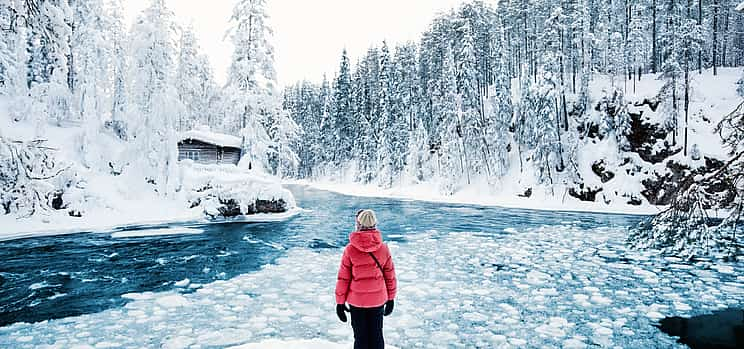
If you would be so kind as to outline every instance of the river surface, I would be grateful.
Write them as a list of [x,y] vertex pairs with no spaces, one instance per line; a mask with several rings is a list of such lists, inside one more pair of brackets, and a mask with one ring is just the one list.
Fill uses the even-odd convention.
[[224,347],[271,338],[320,338],[336,342],[349,342],[351,330],[335,319],[333,289],[340,256],[353,226],[353,215],[361,207],[376,210],[385,240],[389,242],[399,275],[399,295],[395,313],[385,321],[386,341],[401,348],[486,347],[683,347],[654,326],[664,316],[690,316],[724,308],[744,306],[744,268],[741,264],[685,263],[679,260],[625,249],[626,228],[637,223],[642,217],[589,213],[540,211],[348,196],[292,185],[298,204],[307,211],[288,221],[279,223],[136,227],[117,231],[0,241],[0,348],[72,347]]

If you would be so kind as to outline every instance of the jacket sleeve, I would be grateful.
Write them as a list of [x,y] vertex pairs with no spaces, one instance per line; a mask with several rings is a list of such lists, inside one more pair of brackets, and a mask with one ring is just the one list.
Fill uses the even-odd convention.
[[383,268],[388,297],[388,300],[393,300],[397,293],[397,282],[395,270],[393,261],[392,256],[388,247],[388,257],[384,264]]
[[351,269],[352,267],[350,258],[348,254],[348,246],[344,251],[339,269],[338,274],[335,292],[336,300],[336,304],[345,304],[348,294],[348,292],[352,277]]

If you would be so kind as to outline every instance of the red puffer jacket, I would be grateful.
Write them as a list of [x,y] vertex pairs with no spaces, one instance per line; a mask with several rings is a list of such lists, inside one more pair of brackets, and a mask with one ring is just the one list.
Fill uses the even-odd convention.
[[[378,307],[395,298],[397,285],[394,267],[391,255],[387,245],[383,244],[381,234],[378,230],[364,230],[351,233],[349,238],[350,242],[345,248],[339,270],[335,293],[337,305],[347,302],[355,307],[368,308]],[[376,257],[385,273],[383,273],[370,254],[370,251]]]

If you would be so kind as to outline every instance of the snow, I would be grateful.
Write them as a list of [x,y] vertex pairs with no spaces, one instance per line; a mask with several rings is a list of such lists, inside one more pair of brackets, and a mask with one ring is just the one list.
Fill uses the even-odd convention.
[[736,10],[740,12],[744,12],[744,2],[739,3],[736,7]]
[[[621,228],[584,228],[567,224],[524,229],[504,236],[500,230],[492,235],[477,233],[413,232],[406,234],[406,242],[388,242],[398,270],[399,290],[395,312],[384,320],[386,343],[401,348],[424,347],[564,347],[568,348],[603,347],[683,347],[654,327],[663,316],[692,316],[744,303],[744,269],[737,264],[723,264],[732,268],[712,269],[708,261],[684,265],[677,261],[658,258],[649,253],[628,250],[625,244],[626,232]],[[29,348],[90,346],[117,343],[119,347],[160,347],[167,348],[204,347],[269,348],[350,348],[352,337],[350,325],[337,321],[333,306],[333,290],[341,250],[294,247],[273,263],[253,272],[187,289],[179,288],[165,292],[144,292],[123,295],[129,301],[125,306],[85,315],[35,323],[18,323],[0,328],[0,347]],[[623,257],[606,260],[602,255]]]
[[223,147],[231,147],[240,148],[242,144],[241,138],[225,134],[213,132],[206,126],[198,126],[193,130],[182,132],[179,136],[180,140],[185,140],[190,139],[204,142]]
[[563,201],[546,191],[533,191],[532,197],[528,198],[520,197],[511,192],[494,190],[494,188],[486,186],[481,187],[473,186],[464,189],[452,195],[445,195],[438,193],[431,183],[412,184],[405,187],[396,187],[388,189],[381,188],[373,184],[367,185],[350,182],[339,182],[332,180],[327,179],[323,180],[285,180],[286,184],[304,185],[317,189],[353,196],[387,198],[458,204],[470,204],[511,208],[521,208],[535,210],[563,211],[570,212],[598,212],[616,214],[652,215],[657,213],[663,208],[646,204],[639,206],[634,206],[617,203],[606,205],[595,202],[583,202],[567,198]]

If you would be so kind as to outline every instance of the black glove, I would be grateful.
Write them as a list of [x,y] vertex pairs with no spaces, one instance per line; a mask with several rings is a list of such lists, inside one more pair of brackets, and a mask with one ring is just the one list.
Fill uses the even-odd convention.
[[343,304],[337,304],[336,308],[336,312],[338,317],[341,322],[347,322],[347,317],[345,313],[347,311],[351,312],[350,311],[350,309]]
[[394,306],[394,300],[388,300],[385,305],[384,314],[384,316],[388,316],[389,315],[393,312]]

